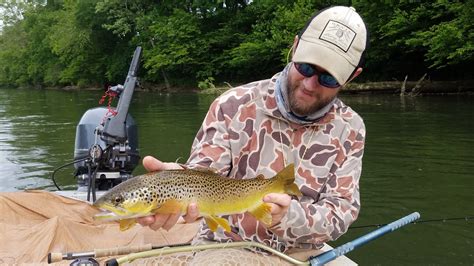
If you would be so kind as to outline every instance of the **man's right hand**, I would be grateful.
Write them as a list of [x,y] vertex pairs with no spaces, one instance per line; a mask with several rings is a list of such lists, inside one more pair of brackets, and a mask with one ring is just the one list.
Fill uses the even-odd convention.
[[[151,229],[156,230],[162,228],[168,231],[176,224],[181,216],[181,214],[155,214],[155,215],[137,218],[137,222],[143,226],[149,226]],[[143,160],[143,164],[146,170],[151,171],[165,170],[182,169],[180,165],[176,163],[166,163],[159,160],[151,156],[146,156]],[[199,216],[199,212],[196,203],[191,203],[188,207],[186,215],[183,216],[185,222],[188,223],[194,222]]]

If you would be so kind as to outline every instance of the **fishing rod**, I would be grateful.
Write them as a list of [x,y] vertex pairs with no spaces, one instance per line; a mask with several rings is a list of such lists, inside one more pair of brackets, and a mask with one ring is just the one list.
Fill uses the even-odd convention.
[[73,260],[83,258],[96,258],[112,256],[122,255],[156,249],[174,247],[185,246],[190,245],[186,243],[184,244],[164,245],[156,246],[149,244],[127,247],[119,247],[100,249],[94,249],[93,251],[77,252],[59,253],[61,252],[52,252],[48,254],[48,264],[62,261],[63,260]]
[[322,265],[339,257],[373,240],[413,222],[418,219],[419,219],[420,215],[417,211],[413,213],[384,226],[358,238],[332,250],[323,253],[319,255],[310,257],[307,261],[301,261],[293,258],[281,252],[260,243],[252,242],[241,242],[219,243],[193,246],[189,245],[170,248],[164,248],[129,254],[129,255],[116,259],[111,259],[105,262],[107,266],[114,266],[132,262],[137,259],[152,257],[181,252],[185,252],[214,249],[231,248],[245,248],[256,247],[270,252],[288,262],[298,265]]
[[395,230],[403,226],[407,225],[420,218],[420,214],[417,212],[413,213],[373,231],[339,247],[321,254],[317,256],[310,257],[311,266],[316,265],[323,265],[333,260],[338,257],[343,255],[371,241]]
[[88,258],[96,258],[130,254],[121,258],[108,260],[105,265],[119,265],[131,262],[137,259],[164,255],[181,252],[230,248],[259,248],[270,252],[288,262],[298,265],[321,265],[337,258],[385,234],[393,231],[406,225],[411,223],[420,217],[419,213],[415,212],[371,232],[341,246],[316,256],[311,257],[306,261],[301,261],[293,258],[281,252],[260,243],[254,242],[241,242],[219,243],[193,246],[186,243],[180,244],[160,246],[156,246],[149,244],[139,246],[125,247],[119,247],[104,249],[94,249],[93,251],[79,252],[57,253],[53,252],[48,254],[48,263],[52,263],[59,262],[63,260],[78,260]]
[[[416,224],[426,223],[435,222],[441,222],[454,221],[463,220],[467,221],[472,220],[474,219],[474,216],[467,216],[463,217],[459,217],[441,218],[431,219],[423,220],[419,220],[411,222],[411,223]],[[388,224],[369,224],[371,225],[352,226],[348,229],[359,229],[363,228],[380,227],[387,225]]]

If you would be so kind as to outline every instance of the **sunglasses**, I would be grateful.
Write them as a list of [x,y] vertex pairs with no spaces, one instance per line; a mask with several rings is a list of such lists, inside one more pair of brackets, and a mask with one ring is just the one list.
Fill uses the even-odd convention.
[[318,75],[318,81],[322,86],[330,88],[337,88],[341,86],[338,82],[333,76],[326,72],[322,72],[317,70],[316,67],[310,64],[306,63],[298,63],[294,62],[295,67],[300,74],[308,78],[309,78],[315,75]]

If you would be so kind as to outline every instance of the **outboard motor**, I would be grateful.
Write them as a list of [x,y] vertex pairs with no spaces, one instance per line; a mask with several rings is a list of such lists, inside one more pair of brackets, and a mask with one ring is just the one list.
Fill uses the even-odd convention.
[[123,86],[121,85],[110,87],[104,96],[115,97],[119,98],[117,108],[113,108],[109,105],[107,108],[101,107],[91,109],[85,112],[77,126],[74,153],[74,163],[79,191],[87,191],[87,198],[88,202],[92,193],[92,200],[96,201],[96,190],[107,190],[132,177],[132,172],[139,162],[138,138],[137,127],[133,118],[128,112],[134,89],[137,83],[137,75],[141,53],[141,47],[137,47],[132,60],[127,77]]
[[[96,134],[103,119],[108,114],[108,109],[103,107],[96,107],[85,112],[77,126],[74,153],[75,166],[78,185],[78,190],[86,191],[89,183],[89,177],[95,169],[91,169],[91,167],[101,165],[95,172],[96,180],[95,187],[99,190],[107,190],[132,177],[132,172],[139,162],[138,133],[136,123],[130,114],[127,116],[125,124],[126,128],[127,139],[123,145],[115,145],[110,147]],[[87,157],[91,161],[85,160],[80,160]]]

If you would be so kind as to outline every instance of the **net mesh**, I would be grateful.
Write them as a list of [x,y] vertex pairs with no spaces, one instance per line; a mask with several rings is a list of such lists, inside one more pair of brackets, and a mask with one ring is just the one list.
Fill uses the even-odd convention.
[[[156,247],[152,250],[129,254],[129,255],[101,258],[101,262],[106,262],[116,258],[118,264],[133,265],[309,265],[315,256],[330,250],[331,246],[325,245],[321,250],[316,250],[292,248],[285,253],[282,253],[267,246],[254,242],[236,242],[218,243],[205,241],[205,242],[189,244],[179,244],[162,247]],[[351,265],[349,266],[357,265],[356,263],[344,256],[340,256],[328,262],[324,265],[332,266]]]
[[162,255],[158,254],[152,257],[141,259],[133,261],[138,265],[192,265],[197,266],[220,265],[293,265],[286,262],[276,256],[265,254],[266,253],[255,252],[242,248],[223,248],[221,249],[206,250],[166,254]]

